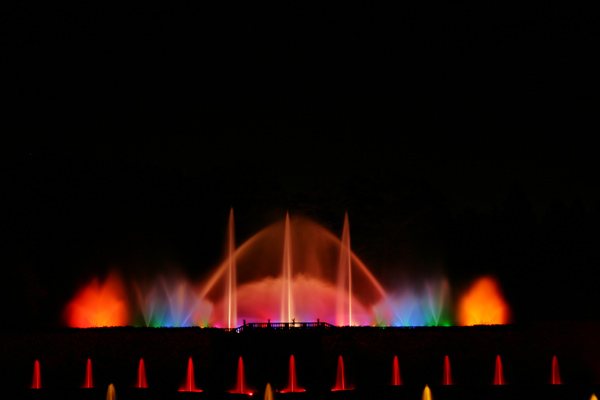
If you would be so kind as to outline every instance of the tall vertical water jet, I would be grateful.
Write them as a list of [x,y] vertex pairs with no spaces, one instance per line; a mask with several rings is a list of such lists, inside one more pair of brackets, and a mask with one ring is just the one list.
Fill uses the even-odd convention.
[[398,357],[394,355],[393,364],[393,378],[392,383],[394,386],[398,386],[402,384],[401,381],[399,367]]
[[504,380],[503,371],[501,360],[499,355],[497,355],[495,367],[494,381],[494,385],[503,385],[505,384]]
[[138,374],[137,387],[140,388],[148,388],[147,384],[145,368],[145,364],[143,358],[141,358],[139,364],[138,370]]
[[448,355],[446,355],[444,361],[444,369],[443,384],[446,385],[452,385],[450,363]]
[[87,359],[86,370],[86,375],[85,379],[84,388],[93,388],[92,373],[92,366],[91,359]]
[[111,382],[111,384],[109,384],[106,397],[106,400],[115,400],[117,399],[116,395],[116,391],[114,386]]
[[285,389],[280,392],[285,393],[303,392],[306,390],[299,387],[298,388],[297,381],[295,361],[294,355],[291,355],[289,363],[289,377],[288,388]]
[[202,390],[196,388],[195,383],[193,364],[192,358],[190,357],[188,361],[188,365],[186,377],[186,381],[184,385],[179,391],[190,392],[202,392]]
[[[339,326],[348,325],[352,325],[352,278],[351,261],[352,263],[350,240],[349,223],[348,212],[345,213],[342,236],[338,269],[337,307],[336,324]],[[346,289],[347,291],[347,320],[344,319],[346,296]]]
[[31,388],[34,389],[39,389],[42,387],[41,386],[40,365],[38,360],[35,360],[34,365],[33,378]]
[[429,389],[428,385],[425,385],[425,387],[422,396],[422,400],[433,400],[433,396],[432,396],[430,388]]
[[554,354],[552,361],[552,384],[556,385],[562,383],[561,381],[558,364],[557,358]]
[[291,322],[292,316],[292,293],[291,287],[292,269],[291,246],[291,239],[290,224],[289,211],[286,214],[284,240],[284,248],[282,268],[282,296],[281,319],[282,322]]
[[274,396],[272,388],[269,382],[266,386],[265,389],[264,400],[274,400]]
[[235,257],[235,233],[233,208],[231,208],[229,217],[227,239],[227,267],[226,292],[225,290],[226,298],[225,304],[227,304],[225,319],[227,322],[227,327],[230,329],[237,327],[237,275]]
[[345,372],[343,360],[343,357],[340,355],[338,359],[337,369],[336,380],[336,384],[332,391],[350,390],[349,389],[351,388],[346,387],[345,376]]

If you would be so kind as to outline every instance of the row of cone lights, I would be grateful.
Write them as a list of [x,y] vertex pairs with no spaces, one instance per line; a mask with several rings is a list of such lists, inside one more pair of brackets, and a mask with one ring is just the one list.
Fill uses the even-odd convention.
[[[281,391],[281,393],[290,392],[302,392],[305,390],[298,387],[296,383],[295,362],[293,354],[290,358],[290,367],[289,388]],[[186,384],[179,390],[189,392],[202,392],[195,387],[192,357],[188,361],[188,368]],[[238,366],[238,386],[234,393],[246,394],[252,396],[254,392],[245,388],[244,382],[243,365],[242,359],[240,356]],[[345,385],[344,376],[344,366],[342,356],[339,356],[336,386],[332,391],[349,390]],[[496,359],[496,370],[493,384],[500,385],[504,384],[501,360],[499,354]],[[37,359],[34,364],[34,373],[32,385],[32,389],[41,389],[41,382],[40,365]],[[140,359],[138,375],[138,388],[147,388],[144,361]],[[444,370],[444,385],[451,385],[449,357],[445,355]],[[552,371],[553,375],[552,380],[552,384],[560,384],[560,378],[558,374],[558,365],[556,357],[554,355],[552,365]],[[393,385],[401,385],[397,356],[395,356],[393,366],[394,374]],[[85,388],[92,388],[91,360],[87,360]],[[106,400],[116,400],[116,392],[113,384],[111,383],[108,388]],[[273,391],[269,382],[265,389],[264,400],[271,400],[274,398]],[[430,388],[426,385],[422,395],[422,400],[432,400],[433,398]],[[595,394],[591,395],[590,400],[598,400]]]
[[[284,392],[299,392],[305,390],[298,387],[296,381],[295,360],[293,355],[291,355],[289,369],[289,388],[281,391]],[[343,358],[339,356],[338,361],[336,385],[333,391],[348,389],[345,384],[345,378]],[[245,394],[249,394],[252,392],[245,388],[245,384],[244,371],[242,357],[239,357],[238,368],[238,384],[237,389],[233,392]],[[192,357],[188,361],[188,370],[186,380],[186,384],[179,390],[184,391],[202,391],[195,388]],[[494,385],[501,385],[505,384],[500,356],[498,355],[496,358],[494,381]],[[139,363],[137,388],[147,388],[144,360],[142,358]],[[34,364],[34,369],[33,380],[31,388],[36,389],[41,389],[41,384],[40,363],[37,359]],[[449,357],[445,355],[443,385],[452,385]],[[552,366],[552,384],[561,384],[557,358],[553,355]],[[401,385],[398,357],[394,355],[393,366],[393,385]],[[93,388],[91,360],[87,359],[87,364],[84,388]]]

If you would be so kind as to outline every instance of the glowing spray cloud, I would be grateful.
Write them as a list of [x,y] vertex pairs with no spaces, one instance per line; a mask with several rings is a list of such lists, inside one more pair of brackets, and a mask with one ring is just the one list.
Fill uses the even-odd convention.
[[510,310],[502,295],[498,284],[493,278],[487,277],[483,277],[476,281],[473,285],[461,299],[458,306],[458,321],[459,325],[502,324],[508,323],[510,319]]
[[185,278],[169,278],[160,277],[151,285],[143,287],[134,282],[133,285],[145,326],[154,327],[170,326],[168,327],[207,326],[213,308],[211,303],[202,299],[199,294],[200,290],[190,284]]
[[129,324],[129,317],[127,301],[124,287],[120,278],[116,273],[111,273],[103,283],[100,283],[98,279],[94,279],[91,283],[79,291],[65,309],[64,316],[67,322],[68,326],[84,328],[91,327],[116,326],[123,326]]
[[386,299],[375,306],[374,311],[377,325],[406,326],[446,326],[450,324],[450,319],[447,308],[449,304],[449,287],[448,282],[444,279],[437,281],[428,281],[421,285],[415,284],[411,287],[405,286],[392,290]]
[[[228,226],[227,250],[225,259],[204,282],[194,282],[180,275],[150,277],[125,285],[117,274],[112,274],[102,283],[96,278],[78,291],[72,301],[66,306],[64,314],[67,325],[72,327],[133,326],[164,327],[206,326],[230,328],[241,326],[243,322],[263,322],[270,319],[279,322],[308,322],[318,320],[343,325],[428,326],[450,325],[449,283],[440,276],[419,282],[412,281],[395,288],[384,288],[361,260],[351,250],[348,216],[345,217],[343,233],[340,238],[318,224],[305,218],[286,216],[285,220],[267,226],[239,246],[235,246],[233,215],[231,211]],[[502,297],[495,281],[485,277],[476,284],[461,302],[459,322],[464,325],[487,323],[501,324],[508,321],[508,307]]]

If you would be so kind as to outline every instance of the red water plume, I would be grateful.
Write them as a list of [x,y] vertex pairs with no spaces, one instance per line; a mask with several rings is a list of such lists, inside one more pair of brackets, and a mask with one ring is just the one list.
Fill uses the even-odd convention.
[[139,363],[138,372],[138,378],[137,387],[140,388],[146,388],[148,387],[146,378],[145,365],[143,358],[141,358]]
[[340,355],[338,359],[337,371],[336,378],[336,384],[332,391],[338,391],[349,390],[352,388],[347,387],[345,379],[345,371],[343,359],[341,355]]
[[509,308],[502,295],[499,287],[497,283],[493,278],[485,277],[478,280],[460,300],[458,310],[458,319],[459,325],[504,324],[509,323],[510,313]]
[[42,387],[41,386],[40,365],[38,360],[36,360],[34,364],[34,370],[32,384],[31,388],[34,389],[39,389]]
[[83,387],[89,389],[89,388],[93,388],[92,369],[92,364],[90,359],[88,359],[86,365],[86,372],[85,381]]
[[393,363],[393,384],[394,386],[398,386],[402,384],[400,376],[399,364],[397,356],[394,356]]
[[202,390],[196,388],[195,381],[193,363],[191,356],[188,361],[188,366],[185,383],[183,387],[181,387],[179,391],[188,392],[202,392]]
[[281,393],[288,393],[303,392],[306,390],[298,387],[297,382],[296,372],[295,359],[293,355],[291,355],[289,363],[289,381],[288,388],[281,391]]
[[236,389],[230,392],[232,393],[245,394],[252,396],[255,391],[247,388],[245,380],[244,366],[242,357],[239,357],[238,362],[237,378]]
[[559,371],[558,362],[556,356],[553,356],[552,363],[552,384],[562,384]]
[[446,385],[452,385],[451,373],[449,357],[446,354],[444,362],[444,369],[443,384]]
[[495,385],[503,385],[505,384],[504,379],[503,369],[501,359],[499,355],[497,355],[495,367],[494,382]]
[[116,274],[112,274],[101,284],[98,279],[94,279],[91,283],[81,289],[66,307],[64,314],[68,326],[80,328],[111,326],[124,326],[129,324],[125,291],[121,280]]

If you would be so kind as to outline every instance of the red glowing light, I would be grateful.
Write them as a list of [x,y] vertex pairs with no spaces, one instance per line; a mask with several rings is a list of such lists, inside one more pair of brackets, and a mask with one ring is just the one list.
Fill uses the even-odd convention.
[[184,385],[184,386],[179,389],[180,392],[202,392],[202,390],[196,388],[195,381],[193,363],[191,356],[188,361],[188,367],[186,377],[186,381]]
[[128,324],[128,313],[125,298],[125,293],[123,285],[119,277],[112,273],[101,285],[97,278],[78,292],[74,298],[66,307],[64,315],[67,322],[68,326],[80,328],[111,326],[124,326]]
[[148,387],[146,377],[145,366],[143,358],[141,358],[139,363],[138,372],[138,382],[137,387],[140,388],[146,388]]
[[38,360],[37,359],[34,363],[34,370],[32,384],[31,388],[34,389],[40,389],[41,387],[40,365]]
[[510,318],[510,310],[502,295],[497,283],[493,278],[485,277],[478,280],[462,298],[459,303],[458,318],[459,325],[502,324],[508,323]]
[[497,355],[496,360],[495,368],[494,383],[496,385],[503,385],[505,384],[503,371],[501,359],[499,355]]

